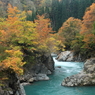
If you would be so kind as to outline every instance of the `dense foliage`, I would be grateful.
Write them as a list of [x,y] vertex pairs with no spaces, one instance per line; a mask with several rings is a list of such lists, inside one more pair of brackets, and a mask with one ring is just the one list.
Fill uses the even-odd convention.
[[71,17],[67,20],[65,21],[67,22],[64,22],[61,28],[60,28],[58,33],[61,38],[63,37],[64,39],[64,41],[63,41],[65,45],[67,50],[69,50],[72,43],[70,43],[74,40],[75,40],[76,37],[79,33],[82,25],[82,21],[80,19],[76,19],[72,17]]
[[89,7],[94,1],[95,3],[95,0],[27,0],[29,1],[25,0],[0,0],[0,18],[2,15],[3,17],[8,15],[7,14],[6,12],[8,3],[9,3],[14,6],[16,6],[20,9],[18,10],[22,10],[26,11],[27,15],[27,20],[33,21],[36,17],[36,15],[43,15],[44,13],[45,17],[46,17],[51,19],[51,23],[52,23],[53,30],[58,31],[58,29],[62,26],[63,22],[64,22],[70,17],[79,18],[77,19],[82,19],[82,18],[87,7]]
[[78,55],[79,53],[84,56],[85,56],[85,58],[95,57],[95,3],[94,3],[89,7],[87,8],[84,17],[83,15],[83,19],[82,21],[78,19],[76,19],[72,17],[71,17],[63,23],[62,27],[60,28],[58,33],[59,37],[63,37],[64,38],[63,42],[66,46],[66,49],[74,50]]
[[77,19],[82,19],[82,18],[87,7],[89,7],[95,0],[52,0],[52,7],[51,5],[52,9],[51,12],[50,17],[52,21],[53,29],[57,31],[61,26],[63,22],[64,22],[70,17],[79,18]]
[[[50,20],[46,18],[46,20],[44,16],[45,15],[40,16],[38,15],[36,20],[34,22],[26,20],[26,13],[24,11],[22,12],[17,9],[17,7],[12,7],[9,3],[7,13],[8,11],[8,17],[4,19],[5,18],[0,18],[0,72],[2,72],[2,70],[11,69],[18,74],[18,75],[23,73],[23,66],[26,62],[26,65],[29,61],[28,60],[30,60],[32,65],[32,60],[33,60],[35,56],[32,55],[36,52],[38,52],[43,53],[52,51],[52,52],[58,49],[57,46],[60,45],[60,41],[55,41],[55,39],[52,34],[54,32],[50,26]],[[27,61],[26,56],[28,56],[28,59]]]

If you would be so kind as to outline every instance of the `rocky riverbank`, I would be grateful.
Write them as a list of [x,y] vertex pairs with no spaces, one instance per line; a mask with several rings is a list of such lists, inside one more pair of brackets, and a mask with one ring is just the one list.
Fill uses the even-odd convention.
[[64,79],[63,83],[62,81],[62,86],[93,86],[94,85],[95,87],[95,58],[91,58],[87,60],[84,65],[83,72],[82,70],[79,74],[73,75]]
[[35,62],[33,63],[26,64],[24,67],[25,71],[24,69],[24,75],[18,77],[15,73],[11,73],[7,72],[8,76],[8,79],[4,81],[3,82],[0,87],[0,95],[25,95],[24,88],[23,90],[23,85],[26,85],[31,83],[35,81],[48,80],[49,80],[49,77],[46,75],[51,74],[52,74],[54,70],[54,62],[50,54],[48,53],[44,53],[46,54],[40,54],[40,56],[36,57],[35,58]]

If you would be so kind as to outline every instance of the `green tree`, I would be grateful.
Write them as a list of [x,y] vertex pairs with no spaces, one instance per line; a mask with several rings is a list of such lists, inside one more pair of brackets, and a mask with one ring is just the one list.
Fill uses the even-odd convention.
[[82,21],[78,19],[76,19],[72,17],[71,17],[65,22],[64,22],[62,26],[59,30],[59,36],[63,37],[64,39],[63,43],[65,44],[66,48],[67,49],[71,49],[71,46],[73,39],[74,41],[77,35],[80,31],[82,23]]

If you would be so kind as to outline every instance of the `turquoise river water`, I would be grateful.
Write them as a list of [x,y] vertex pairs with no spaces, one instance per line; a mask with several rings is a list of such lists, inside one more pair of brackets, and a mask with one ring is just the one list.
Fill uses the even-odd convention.
[[[26,95],[95,95],[95,86],[91,86],[79,87],[67,87],[61,86],[61,81],[62,83],[63,79],[71,75],[79,73],[82,69],[83,67],[83,63],[81,62],[82,63],[76,62],[60,62],[56,60],[54,59],[56,58],[53,58],[55,62],[55,69],[54,74],[50,75],[49,74],[50,80],[48,81],[39,81],[34,83],[30,85],[28,85],[24,87],[25,89]],[[61,68],[57,68],[57,66],[61,66]]]

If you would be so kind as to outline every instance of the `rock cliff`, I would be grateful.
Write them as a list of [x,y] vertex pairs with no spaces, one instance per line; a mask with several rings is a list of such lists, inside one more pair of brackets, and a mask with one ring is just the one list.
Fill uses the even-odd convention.
[[84,65],[83,72],[82,70],[79,74],[73,75],[64,79],[64,81],[62,83],[63,86],[93,86],[94,85],[95,87],[95,58],[91,58],[87,60]]
[[17,76],[13,71],[9,69],[9,70],[4,71],[6,74],[7,79],[5,80],[0,81],[0,95],[25,95],[24,89],[23,86],[21,86],[20,82]]
[[30,83],[35,81],[44,80],[49,80],[49,77],[46,75],[51,74],[52,74],[54,70],[54,62],[50,54],[48,52],[47,54],[43,54],[38,57],[36,57],[36,59],[34,60],[36,60],[34,64],[29,63],[31,64],[26,64],[25,69],[25,74],[24,75],[20,77],[20,81],[23,82],[30,82]]
[[36,57],[35,56],[35,60],[33,64],[31,60],[30,59],[30,63],[25,65],[24,68],[25,70],[24,75],[18,77],[14,72],[12,73],[11,74],[11,70],[7,71],[6,72],[8,79],[4,81],[3,80],[1,84],[0,82],[0,95],[25,95],[25,94],[23,87],[24,83],[25,85],[31,83],[35,81],[44,80],[49,80],[49,77],[46,75],[51,74],[52,74],[54,70],[54,62],[50,54],[48,53],[44,54],[40,54],[40,56]]

